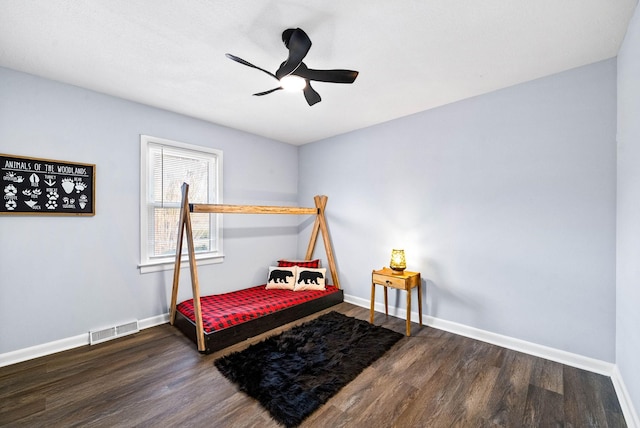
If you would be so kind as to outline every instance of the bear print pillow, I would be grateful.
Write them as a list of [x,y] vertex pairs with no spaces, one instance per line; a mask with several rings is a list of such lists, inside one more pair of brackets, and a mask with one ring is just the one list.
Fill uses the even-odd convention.
[[313,290],[325,290],[325,282],[326,268],[320,268],[316,269],[312,268],[306,268],[298,267],[297,275],[296,275],[294,291]]
[[297,267],[293,266],[294,267],[269,267],[269,273],[268,280],[266,285],[266,289],[283,289],[294,290],[295,280],[297,271]]

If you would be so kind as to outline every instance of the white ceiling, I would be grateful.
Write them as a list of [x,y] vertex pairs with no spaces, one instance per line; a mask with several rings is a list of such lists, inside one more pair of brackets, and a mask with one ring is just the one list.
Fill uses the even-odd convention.
[[[353,0],[346,1],[310,0],[189,0],[0,0],[0,66],[6,67],[154,106],[296,145],[308,143],[615,56],[638,0]],[[224,54],[229,52],[273,73],[288,55],[280,35],[285,28],[302,27],[314,43],[304,62],[311,68],[346,68],[361,72],[354,85],[314,83],[323,101],[309,108],[302,94],[280,91],[258,98],[250,94],[278,86],[277,82],[265,74],[227,59]]]

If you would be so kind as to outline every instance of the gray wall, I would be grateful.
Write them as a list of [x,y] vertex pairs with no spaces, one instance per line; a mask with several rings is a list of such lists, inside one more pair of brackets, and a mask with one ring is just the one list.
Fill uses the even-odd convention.
[[[426,282],[427,315],[609,362],[615,362],[615,332],[616,60],[612,59],[301,147],[299,161],[299,200],[305,200],[315,194],[329,194],[328,219],[345,293],[369,300],[371,270],[388,264],[392,246],[405,247],[409,270],[419,270]],[[404,293],[391,294],[390,300],[399,308],[405,307]]]
[[638,358],[640,350],[640,207],[640,79],[640,12],[637,9],[627,31],[626,37],[618,57],[618,176],[617,199],[617,321],[616,360],[634,407],[640,410],[640,372],[638,368]]
[[[140,275],[137,266],[139,259],[139,134],[146,134],[224,150],[224,203],[295,204],[297,199],[297,147],[269,140],[182,116],[63,84],[0,68],[0,153],[97,164],[96,215],[92,217],[0,217],[0,354],[71,337],[128,320],[149,318],[167,313],[172,271]],[[265,282],[269,265],[279,257],[295,256],[298,229],[297,220],[284,216],[244,218],[231,216],[225,219],[225,263],[199,268],[203,292],[226,291]],[[182,270],[181,298],[190,297],[188,271]]]

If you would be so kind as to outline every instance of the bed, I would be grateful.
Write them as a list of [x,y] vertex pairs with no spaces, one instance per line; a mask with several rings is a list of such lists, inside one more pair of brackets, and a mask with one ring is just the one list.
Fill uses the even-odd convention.
[[[189,204],[187,183],[182,185],[182,199],[170,310],[170,322],[196,343],[198,351],[206,354],[211,353],[298,319],[341,303],[343,298],[325,218],[326,196],[315,196],[315,208],[257,206],[249,205]],[[270,268],[269,283],[221,294],[201,296],[194,248],[190,214],[196,212],[238,214],[270,214],[315,215],[315,220],[304,261],[297,263],[278,264],[285,267]],[[302,270],[326,272],[327,269],[312,269],[310,264],[318,234],[322,234],[332,284],[323,276],[319,285],[317,277],[303,277]],[[186,237],[187,253],[192,286],[193,298],[178,303],[177,299],[183,241]],[[281,277],[272,281],[272,269],[288,269],[293,273],[287,274],[293,279],[286,286]],[[305,266],[300,268],[295,265]]]
[[[205,347],[202,352],[208,354],[222,349],[249,338],[343,302],[343,291],[333,286],[327,286],[325,291],[314,291],[266,290],[266,284],[227,293],[200,297],[201,302]],[[196,319],[192,298],[178,304],[175,324],[184,334],[197,344],[196,331]]]

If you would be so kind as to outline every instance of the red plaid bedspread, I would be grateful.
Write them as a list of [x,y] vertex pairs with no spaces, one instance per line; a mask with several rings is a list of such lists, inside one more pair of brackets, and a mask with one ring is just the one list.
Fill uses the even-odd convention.
[[[283,309],[303,303],[328,294],[338,292],[337,287],[326,285],[326,291],[317,291],[313,290],[303,291],[297,291],[274,289],[267,290],[264,284],[246,289],[231,292],[217,295],[202,296],[200,300],[202,309],[203,327],[206,333],[227,328]],[[177,310],[195,323],[195,316],[192,298],[179,304]]]

